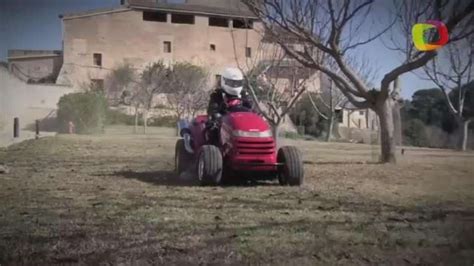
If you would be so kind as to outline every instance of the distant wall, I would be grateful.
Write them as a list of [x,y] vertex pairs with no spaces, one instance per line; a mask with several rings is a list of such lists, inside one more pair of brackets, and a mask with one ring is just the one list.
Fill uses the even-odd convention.
[[62,57],[58,55],[59,56],[43,57],[36,58],[34,57],[30,58],[26,58],[10,59],[9,64],[10,71],[20,78],[24,81],[36,82],[42,79],[49,78],[51,83],[55,83],[57,77],[59,73],[62,63]]
[[14,117],[19,117],[21,129],[27,125],[33,123],[37,119],[41,119],[47,116],[57,108],[57,103],[61,96],[73,92],[71,87],[52,84],[43,85],[41,84],[27,84],[13,75],[4,67],[0,67],[0,139],[4,131],[11,131]]
[[[259,55],[257,51],[260,45],[261,35],[256,31],[264,29],[260,22],[255,21],[253,30],[209,26],[209,19],[205,16],[195,15],[195,24],[176,24],[171,22],[171,18],[168,13],[168,22],[144,21],[142,11],[125,9],[112,12],[80,17],[63,19],[64,63],[56,83],[63,84],[71,84],[78,87],[92,79],[105,79],[112,69],[124,63],[129,63],[139,68],[143,68],[151,62],[162,60],[166,63],[181,62],[188,62],[205,67],[209,71],[211,81],[215,81],[215,75],[220,73],[224,67],[236,67],[240,65],[244,68]],[[100,55],[101,61],[101,66],[95,65],[94,54]],[[171,43],[171,51],[166,52],[164,48],[164,42]],[[251,49],[251,58],[246,58],[246,47]],[[212,44],[215,49],[210,49]]]

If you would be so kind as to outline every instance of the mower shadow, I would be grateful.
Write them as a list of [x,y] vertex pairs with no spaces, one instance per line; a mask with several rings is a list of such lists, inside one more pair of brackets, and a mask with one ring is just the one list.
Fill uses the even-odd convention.
[[[199,183],[196,177],[191,174],[185,172],[179,176],[173,171],[161,171],[139,172],[128,170],[126,171],[120,171],[112,173],[111,176],[116,176],[125,178],[130,179],[135,179],[144,182],[159,186],[199,186]],[[229,180],[225,182],[219,187],[243,187],[266,186],[278,186],[278,182],[265,181],[253,180]]]

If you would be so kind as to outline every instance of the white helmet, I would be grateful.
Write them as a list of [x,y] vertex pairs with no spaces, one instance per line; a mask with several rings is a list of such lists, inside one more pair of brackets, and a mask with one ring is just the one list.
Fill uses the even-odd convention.
[[227,94],[241,98],[241,93],[243,86],[243,75],[241,71],[237,68],[227,68],[222,72],[221,79],[221,86],[222,88]]

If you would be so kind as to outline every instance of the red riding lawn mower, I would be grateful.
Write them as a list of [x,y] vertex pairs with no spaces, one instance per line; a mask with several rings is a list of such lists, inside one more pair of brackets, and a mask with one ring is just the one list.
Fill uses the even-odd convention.
[[217,117],[215,121],[214,129],[217,134],[215,142],[210,139],[211,128],[206,115],[200,115],[196,117],[189,123],[183,119],[179,124],[181,138],[177,141],[175,149],[175,167],[178,175],[194,167],[196,175],[201,185],[220,185],[224,179],[251,179],[268,180],[278,179],[281,185],[298,186],[302,184],[304,175],[302,157],[298,149],[292,146],[285,146],[277,149],[275,141],[270,126],[263,117],[242,106],[240,99],[234,99],[226,102],[228,112],[224,115]]

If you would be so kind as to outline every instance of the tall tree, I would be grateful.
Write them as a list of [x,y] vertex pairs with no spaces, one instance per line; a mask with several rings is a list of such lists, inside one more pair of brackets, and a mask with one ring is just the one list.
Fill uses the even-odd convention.
[[309,99],[313,108],[321,117],[327,121],[327,130],[326,141],[331,141],[334,136],[334,125],[336,117],[336,108],[341,106],[347,99],[341,91],[334,87],[331,79],[328,79],[327,82],[321,80],[321,88],[319,93],[315,93],[307,92],[307,96]]
[[[364,24],[374,2],[373,0],[360,1],[304,0],[243,0],[247,5],[262,21],[266,30],[273,36],[288,55],[296,59],[305,66],[322,72],[330,77],[341,91],[354,106],[361,108],[370,108],[376,112],[380,120],[381,152],[381,162],[396,162],[395,149],[393,115],[394,100],[390,85],[398,76],[421,67],[437,55],[437,51],[419,52],[414,52],[409,35],[399,37],[406,38],[405,42],[410,49],[404,53],[406,58],[402,63],[386,73],[383,77],[378,90],[371,88],[355,70],[347,59],[350,54],[354,54],[356,49],[378,38],[392,27],[395,22],[400,23],[410,21],[414,23],[428,19],[437,19],[445,22],[450,34],[456,26],[471,18],[474,11],[474,1],[408,1],[412,2],[423,2],[410,8],[398,8],[397,11],[407,10],[407,13],[399,12],[396,20],[380,31],[362,38],[361,29],[367,30]],[[281,38],[281,30],[294,37],[304,44],[304,49],[298,50]],[[333,63],[341,71],[337,72],[326,66]],[[456,40],[464,38],[463,34],[451,36]],[[396,5],[408,5],[409,3],[395,1]],[[414,12],[418,16],[411,16]]]
[[204,110],[208,102],[208,93],[206,93],[205,89],[207,85],[208,75],[206,71],[201,67],[187,63],[177,63],[172,66],[169,77],[169,87],[166,94],[169,105],[171,106],[178,120],[184,116],[193,117],[197,111]]
[[122,105],[131,106],[133,109],[135,119],[134,120],[134,133],[137,133],[138,125],[139,110],[141,103],[139,96],[139,75],[138,71],[129,64],[125,64],[117,67],[110,72],[106,79],[105,90],[109,102],[112,106],[117,105]]
[[140,80],[138,84],[137,99],[141,104],[143,108],[143,117],[144,135],[147,131],[148,121],[148,116],[150,111],[154,106],[156,97],[158,94],[166,92],[169,85],[169,68],[165,65],[163,61],[157,61],[159,62],[152,63],[147,66],[140,75]]
[[307,89],[309,80],[314,78],[319,79],[318,75],[315,71],[304,66],[296,60],[287,56],[281,48],[271,43],[262,42],[258,50],[260,52],[255,56],[253,61],[247,61],[246,68],[250,70],[245,73],[246,84],[254,103],[254,107],[270,124],[276,141],[278,142],[279,132],[280,126],[301,96]]
[[[459,136],[459,149],[465,151],[467,147],[468,135],[468,129],[470,124],[474,119],[474,114],[465,109],[470,109],[466,104],[466,99],[468,95],[468,91],[474,82],[474,38],[470,37],[455,43],[451,43],[441,49],[439,56],[424,67],[425,73],[429,79],[435,83],[439,88],[443,95],[449,111],[455,118],[458,126]],[[474,27],[471,25],[473,31]]]
[[150,64],[141,71],[129,65],[122,65],[111,71],[107,79],[106,92],[109,99],[116,104],[123,104],[133,106],[135,113],[135,126],[134,131],[137,132],[138,116],[139,111],[142,110],[143,126],[144,132],[146,135],[148,122],[148,114],[153,107],[154,109],[154,101],[157,95],[166,91],[168,87],[169,79],[168,81],[169,70],[167,66],[161,61]]

